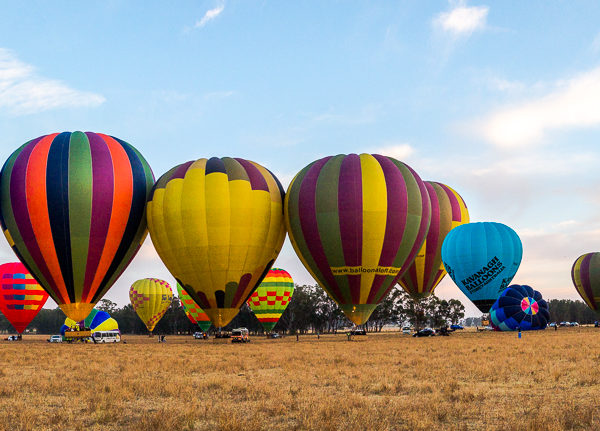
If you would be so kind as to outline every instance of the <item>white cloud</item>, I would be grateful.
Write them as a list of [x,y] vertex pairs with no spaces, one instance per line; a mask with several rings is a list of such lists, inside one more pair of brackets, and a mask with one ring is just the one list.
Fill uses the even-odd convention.
[[513,148],[540,144],[548,131],[596,126],[600,124],[600,67],[567,80],[558,82],[550,93],[540,97],[500,109],[490,114],[480,122],[476,128],[476,132],[493,145],[503,148]]
[[37,75],[33,67],[21,61],[9,50],[0,48],[0,108],[5,110],[15,115],[31,114],[53,109],[72,107],[94,107],[101,104],[106,100],[103,96],[95,93],[79,91],[71,88],[62,82]]
[[406,143],[398,143],[396,144],[388,144],[378,148],[374,149],[372,152],[376,154],[379,154],[391,157],[401,161],[404,161],[412,155],[414,154],[414,148],[410,145]]
[[228,91],[216,91],[207,93],[204,95],[204,99],[209,100],[216,100],[225,99],[233,96],[237,93],[234,91],[230,90]]
[[205,26],[208,22],[218,17],[223,11],[225,7],[224,3],[221,3],[216,7],[207,11],[201,19],[196,22],[194,27],[196,28],[200,28]]
[[441,13],[434,18],[433,25],[455,36],[470,36],[474,31],[484,29],[486,26],[487,16],[490,8],[486,6],[477,6],[469,7],[461,3],[448,12]]

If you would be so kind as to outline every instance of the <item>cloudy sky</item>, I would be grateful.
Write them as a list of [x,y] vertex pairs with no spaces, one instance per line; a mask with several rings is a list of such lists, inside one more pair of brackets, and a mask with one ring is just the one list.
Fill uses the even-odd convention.
[[[251,159],[272,169],[286,186],[295,173],[316,158],[339,153],[377,152],[395,157],[410,164],[423,179],[443,182],[455,188],[467,202],[473,221],[500,221],[516,229],[524,244],[523,262],[514,282],[530,284],[548,298],[577,298],[570,280],[570,267],[579,254],[600,249],[599,192],[600,175],[600,3],[593,1],[411,2],[269,1],[178,1],[174,7],[163,2],[115,1],[101,2],[0,2],[0,157],[3,161],[22,143],[47,133],[78,130],[108,133],[132,143],[144,154],[157,177],[176,164],[201,157],[232,156]],[[123,305],[128,301],[128,287],[136,279],[154,275],[175,282],[161,263],[148,239],[139,255],[106,297]],[[276,265],[287,269],[298,283],[314,283],[287,243]],[[467,300],[447,277],[437,289],[439,297]],[[11,250],[2,241],[0,260],[14,260]],[[473,306],[467,306],[468,314],[479,314]]]

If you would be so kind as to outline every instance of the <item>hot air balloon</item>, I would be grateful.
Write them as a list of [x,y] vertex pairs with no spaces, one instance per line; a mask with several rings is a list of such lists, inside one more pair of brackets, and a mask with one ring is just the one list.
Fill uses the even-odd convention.
[[129,292],[130,301],[134,309],[142,321],[146,326],[151,333],[156,325],[164,315],[171,304],[173,297],[173,293],[169,284],[165,281],[153,278],[146,278],[135,282],[131,286]]
[[196,303],[204,310],[216,327],[221,327],[230,322],[271,267],[283,244],[285,233],[282,208],[284,192],[279,182],[271,172],[256,163],[238,158],[214,158],[186,162],[170,170],[157,181],[147,205],[148,228],[156,250],[166,266]]
[[185,313],[188,318],[193,324],[197,324],[203,332],[207,332],[211,325],[210,319],[208,316],[194,301],[181,286],[178,282],[177,284],[178,295],[183,308]]
[[65,335],[65,330],[77,328],[81,330],[88,329],[93,333],[99,331],[112,331],[120,334],[117,321],[113,318],[112,318],[108,312],[100,310],[94,308],[84,321],[76,322],[69,318],[66,319],[60,330],[61,335]]
[[442,246],[442,259],[446,270],[457,286],[477,307],[483,313],[488,313],[490,308],[502,292],[506,289],[518,270],[522,256],[522,243],[514,230],[504,224],[491,222],[464,224],[453,229],[446,237]]
[[425,186],[417,174],[407,165],[390,157],[366,154],[351,154],[326,157],[310,164],[300,171],[289,186],[285,202],[286,223],[293,247],[307,269],[352,322],[358,325],[365,323],[373,311],[412,262],[424,241],[430,221],[430,202]]
[[272,331],[281,316],[287,307],[293,294],[294,288],[294,283],[289,273],[281,268],[272,268],[255,291],[248,300],[248,304],[267,333]]
[[431,221],[425,242],[411,265],[398,282],[413,298],[417,299],[429,296],[446,274],[442,261],[441,254],[442,243],[450,230],[458,226],[469,222],[469,216],[467,208],[461,196],[450,187],[440,183],[426,181],[425,183],[431,203]]
[[0,310],[15,329],[20,334],[24,331],[47,301],[48,295],[28,271],[22,263],[7,263],[0,265],[1,288],[0,303]]
[[68,317],[76,321],[83,320],[129,264],[146,236],[145,203],[154,181],[150,167],[139,152],[128,143],[107,135],[88,132],[65,132],[43,136],[28,142],[13,153],[5,163],[0,174],[0,221],[7,240],[21,261]]
[[501,331],[526,330],[534,330],[545,329],[550,317],[547,303],[539,292],[526,285],[511,285],[502,292],[490,309],[490,317],[494,328]]
[[600,252],[594,252],[582,255],[575,261],[571,272],[572,280],[579,294],[591,309],[598,314],[600,314]]

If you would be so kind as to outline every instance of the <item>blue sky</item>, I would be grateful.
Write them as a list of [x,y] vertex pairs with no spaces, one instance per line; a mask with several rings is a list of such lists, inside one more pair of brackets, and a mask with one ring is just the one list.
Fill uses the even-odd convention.
[[[111,134],[130,142],[144,154],[157,177],[174,165],[199,157],[234,156],[254,160],[272,169],[286,186],[295,173],[312,161],[328,154],[374,152],[396,157],[411,165],[424,180],[440,181],[454,187],[466,200],[473,221],[499,221],[514,227],[524,243],[524,259],[514,282],[529,284],[548,298],[578,297],[570,281],[570,265],[582,253],[600,249],[599,205],[600,117],[600,3],[590,1],[410,2],[307,1],[303,2],[210,0],[178,3],[130,1],[84,2],[0,2],[0,157],[3,161],[21,144],[40,135],[67,130],[87,130]],[[138,257],[106,297],[124,305],[129,286],[135,279],[153,275],[175,282],[157,258],[149,238]],[[313,283],[287,242],[276,265],[286,268],[299,283]],[[467,301],[448,278],[437,289],[439,296]],[[4,241],[0,247],[2,261],[14,258]],[[471,305],[467,314],[478,314]]]

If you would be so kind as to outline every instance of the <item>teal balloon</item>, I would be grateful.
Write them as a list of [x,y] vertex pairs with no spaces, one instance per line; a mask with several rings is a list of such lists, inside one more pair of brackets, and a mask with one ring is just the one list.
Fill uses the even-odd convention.
[[518,270],[522,257],[522,242],[514,230],[504,224],[491,222],[465,224],[452,229],[446,237],[442,245],[442,260],[445,268],[449,275],[462,292],[473,302],[482,313],[488,313],[491,307],[500,295],[508,286]]

